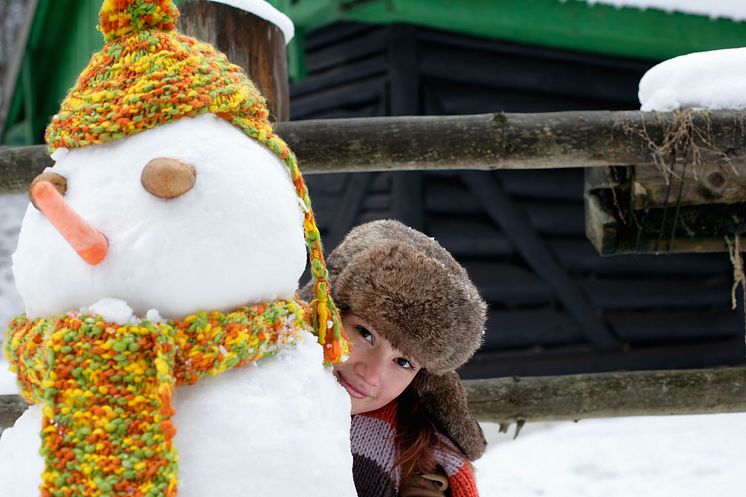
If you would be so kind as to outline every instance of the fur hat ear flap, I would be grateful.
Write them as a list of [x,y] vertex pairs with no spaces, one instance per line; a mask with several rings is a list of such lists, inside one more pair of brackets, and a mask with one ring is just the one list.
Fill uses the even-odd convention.
[[422,405],[435,421],[438,429],[444,432],[462,451],[469,459],[473,461],[479,458],[485,451],[486,443],[483,432],[477,421],[470,412],[467,401],[467,394],[457,373],[453,372],[437,375],[421,370],[413,382],[413,387],[417,392]]

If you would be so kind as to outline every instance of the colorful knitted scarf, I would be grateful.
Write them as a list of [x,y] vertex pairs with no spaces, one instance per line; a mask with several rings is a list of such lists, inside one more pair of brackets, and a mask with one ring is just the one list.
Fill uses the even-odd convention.
[[[353,456],[353,475],[359,497],[397,497],[400,483],[400,471],[394,467],[398,454],[395,439],[397,432],[397,401],[395,400],[378,410],[353,416],[351,427],[351,444]],[[449,479],[449,492],[451,497],[479,497],[471,464],[447,437],[439,434],[443,442],[455,450],[435,449],[435,461]]]
[[215,375],[276,353],[284,347],[295,343],[302,332],[310,329],[307,306],[299,300],[281,301],[240,308],[228,314],[219,312],[199,313],[180,320],[157,323],[148,321],[121,325],[105,321],[96,315],[72,312],[51,318],[28,319],[23,315],[11,321],[5,341],[5,355],[18,376],[23,396],[30,402],[43,404],[42,453],[46,461],[41,488],[41,497],[95,497],[114,496],[143,497],[174,497],[177,491],[177,456],[173,443],[175,429],[171,422],[173,387],[183,384],[191,384],[208,375]]

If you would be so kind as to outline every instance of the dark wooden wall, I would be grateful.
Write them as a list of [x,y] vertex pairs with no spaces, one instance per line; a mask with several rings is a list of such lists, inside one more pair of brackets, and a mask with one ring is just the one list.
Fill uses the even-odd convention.
[[[584,235],[583,170],[550,170],[483,172],[418,172],[309,175],[307,179],[327,250],[332,249],[352,226],[374,219],[394,217],[433,236],[462,262],[490,305],[485,346],[461,372],[464,377],[559,374],[596,371],[709,367],[745,362],[743,311],[730,310],[731,268],[726,254],[616,256],[600,258]],[[560,51],[479,39],[403,25],[385,27],[346,23],[323,28],[307,36],[308,79],[291,86],[291,120],[392,115],[427,115],[637,108],[637,82],[652,63]]]

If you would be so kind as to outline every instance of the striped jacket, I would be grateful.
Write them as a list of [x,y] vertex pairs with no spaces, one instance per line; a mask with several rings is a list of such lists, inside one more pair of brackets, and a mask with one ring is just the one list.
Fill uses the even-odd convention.
[[[353,416],[351,427],[351,444],[353,456],[353,475],[359,497],[397,497],[400,480],[400,468],[394,468],[398,453],[395,443],[397,412],[396,400],[378,410]],[[471,463],[458,451],[436,450],[436,461],[449,479],[449,491],[451,497],[479,497]],[[455,447],[447,437],[439,435],[448,444]]]

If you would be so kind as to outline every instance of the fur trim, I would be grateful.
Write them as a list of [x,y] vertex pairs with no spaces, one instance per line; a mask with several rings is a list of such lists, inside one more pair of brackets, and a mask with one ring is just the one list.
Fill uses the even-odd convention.
[[413,387],[418,393],[423,407],[432,415],[440,430],[444,432],[463,452],[472,461],[477,459],[485,452],[486,442],[482,430],[477,421],[469,411],[466,392],[457,373],[453,372],[437,375],[423,371],[418,374],[413,383]]
[[[486,305],[465,271],[444,248],[431,238],[396,221],[387,220],[368,223],[354,228],[330,255],[327,264],[332,295],[341,312],[351,312],[368,322],[400,351],[414,360],[422,367],[412,385],[417,392],[424,407],[432,416],[441,431],[457,444],[469,459],[475,460],[484,452],[486,443],[480,427],[468,408],[466,393],[455,370],[469,359],[481,344],[486,316]],[[310,282],[300,293],[305,298],[311,297],[312,286]]]
[[486,306],[464,269],[434,240],[396,221],[377,221],[354,228],[330,256],[328,261],[332,294],[342,312],[349,311],[367,321],[396,348],[412,358],[423,368],[436,374],[454,370],[466,362],[481,345],[485,320]]

